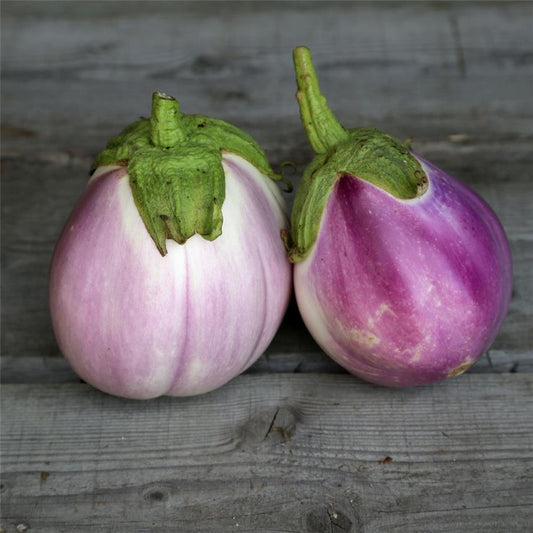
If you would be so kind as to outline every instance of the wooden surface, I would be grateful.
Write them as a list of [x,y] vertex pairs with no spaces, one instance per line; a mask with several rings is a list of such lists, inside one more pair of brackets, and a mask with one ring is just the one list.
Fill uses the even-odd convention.
[[6,385],[4,407],[11,415],[2,420],[3,484],[6,523],[26,523],[38,532],[71,533],[73,520],[77,531],[248,531],[334,532],[349,531],[526,531],[533,501],[531,475],[533,418],[531,414],[532,379],[529,375],[469,376],[432,387],[403,390],[384,390],[369,384],[353,383],[351,376],[304,374],[241,376],[222,389],[194,399],[161,398],[151,402],[134,402],[104,395],[87,386],[68,384],[51,388],[46,385]]
[[[532,429],[533,311],[533,193],[533,3],[527,2],[352,2],[216,2],[3,2],[2,7],[2,341],[0,531],[96,531],[325,531],[526,531],[533,521]],[[203,113],[233,122],[257,138],[275,168],[288,159],[297,163],[295,185],[312,154],[299,122],[291,60],[292,47],[305,44],[311,48],[324,92],[339,119],[348,127],[371,124],[401,138],[414,137],[414,150],[467,183],[491,203],[507,231],[514,259],[514,290],[509,314],[491,350],[465,375],[437,386],[401,391],[373,387],[348,375],[321,352],[304,328],[293,303],[269,350],[247,373],[220,390],[198,398],[129,402],[104,395],[81,383],[61,357],[52,333],[47,304],[47,268],[60,229],[86,182],[91,158],[126,124],[150,112],[150,94],[157,89],[177,96],[185,112]]]

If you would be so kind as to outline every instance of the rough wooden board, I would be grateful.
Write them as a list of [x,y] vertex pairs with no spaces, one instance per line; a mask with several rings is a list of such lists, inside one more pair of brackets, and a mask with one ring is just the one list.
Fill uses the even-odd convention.
[[[275,3],[217,4],[215,9],[207,3],[159,3],[95,2],[3,2],[2,32],[3,36],[2,120],[15,130],[35,132],[38,136],[7,140],[27,154],[51,144],[58,154],[99,150],[103,141],[127,123],[150,111],[149,95],[155,88],[179,96],[186,112],[200,112],[225,118],[249,129],[267,149],[276,143],[286,156],[294,146],[305,145],[294,97],[295,87],[290,51],[297,44],[307,44],[313,51],[325,91],[334,110],[348,126],[371,122],[397,135],[445,139],[448,134],[465,134],[490,140],[531,137],[533,108],[532,34],[530,24],[533,6],[525,2],[460,3],[380,2]],[[267,134],[277,126],[278,143]],[[150,38],[138,39],[139,33]]]
[[64,144],[75,145],[75,138],[65,136],[73,122],[82,128],[100,126],[107,133],[110,125],[122,125],[149,111],[149,96],[155,88],[180,97],[186,112],[201,112],[235,119],[244,124],[267,117],[276,121],[289,116],[297,124],[291,51],[295,45],[307,44],[313,51],[326,93],[333,107],[349,125],[403,116],[413,124],[408,131],[391,131],[395,134],[419,136],[428,118],[445,130],[457,116],[471,134],[470,120],[484,125],[480,132],[501,135],[531,134],[532,101],[531,36],[530,20],[532,8],[530,3],[421,3],[417,2],[373,3],[312,3],[303,10],[301,2],[273,3],[223,10],[177,3],[160,11],[152,2],[149,15],[120,3],[107,2],[108,7],[78,9],[27,3],[26,8],[8,5],[3,17],[3,67],[4,121],[62,139]]
[[[5,384],[26,383],[38,384],[77,383],[82,381],[74,372],[63,357],[11,356],[1,356],[0,361],[0,382]],[[282,373],[313,373],[346,374],[346,370],[328,357],[318,348],[314,351],[280,352],[271,347],[244,373],[249,374]],[[476,374],[499,373],[533,373],[533,354],[529,352],[522,353],[510,351],[491,350],[466,372]]]
[[487,376],[467,375],[437,386],[403,390],[384,389],[365,384],[348,376],[309,375],[243,376],[216,392],[195,398],[163,398],[148,402],[127,401],[104,395],[84,385],[43,386],[9,385],[2,386],[2,527],[10,533],[22,522],[38,532],[223,531],[313,532],[336,531],[458,531],[526,531],[533,520],[533,441],[532,377],[527,375]]

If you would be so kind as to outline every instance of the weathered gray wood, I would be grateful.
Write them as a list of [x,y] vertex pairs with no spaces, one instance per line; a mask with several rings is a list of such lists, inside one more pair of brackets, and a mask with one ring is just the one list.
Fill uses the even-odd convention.
[[[16,128],[41,134],[29,143],[33,147],[53,144],[56,151],[83,147],[98,150],[103,139],[141,114],[150,112],[148,97],[155,88],[179,95],[185,110],[217,115],[254,127],[252,133],[268,146],[274,140],[261,135],[264,120],[278,126],[278,135],[292,141],[278,146],[295,146],[294,130],[299,130],[299,143],[305,144],[293,95],[295,86],[290,52],[295,45],[306,44],[312,48],[326,94],[334,108],[348,125],[370,121],[389,130],[396,135],[441,138],[461,132],[490,140],[531,136],[533,74],[531,67],[531,2],[458,3],[382,2],[316,2],[306,6],[299,2],[232,3],[181,3],[2,2],[3,98],[2,120]],[[17,145],[23,150],[28,144],[25,139]]]
[[[291,117],[298,122],[293,98],[294,86],[290,52],[295,45],[308,44],[314,51],[327,95],[348,122],[402,115],[414,121],[421,116],[432,117],[434,124],[462,114],[467,127],[467,117],[482,115],[487,134],[495,130],[500,134],[532,133],[526,110],[531,115],[531,5],[527,3],[418,3],[317,3],[305,7],[299,2],[234,4],[224,8],[175,2],[162,10],[150,3],[139,9],[130,4],[80,8],[63,4],[49,6],[3,2],[3,89],[10,102],[8,117],[31,118],[37,128],[50,132],[87,108],[93,111],[82,118],[81,124],[121,124],[150,109],[146,97],[157,85],[162,91],[181,93],[186,108],[250,119]],[[60,118],[64,117],[53,129],[51,120]],[[137,39],[141,33],[149,38]]]
[[[76,383],[82,381],[72,370],[67,362],[63,357],[9,356],[1,356],[0,361],[0,383],[47,383],[51,384],[64,383]],[[346,370],[329,358],[318,347],[316,351],[305,352],[301,351],[292,352],[276,351],[272,346],[244,373],[249,374],[280,373],[313,373],[346,374]],[[520,373],[533,373],[533,354],[510,351],[491,350],[466,372],[475,374]]]
[[273,376],[242,376],[216,392],[195,398],[163,398],[148,402],[128,401],[104,395],[84,385],[3,385],[2,390],[2,528],[10,533],[22,523],[39,532],[221,531],[310,532],[342,531],[363,532],[386,531],[424,532],[527,531],[533,520],[533,433],[532,377],[527,375],[489,376],[466,375],[440,385],[406,390],[382,389],[343,375],[281,375]]

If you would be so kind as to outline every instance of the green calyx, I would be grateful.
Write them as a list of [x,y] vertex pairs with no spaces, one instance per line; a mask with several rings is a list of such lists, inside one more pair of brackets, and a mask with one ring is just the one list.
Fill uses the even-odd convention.
[[264,153],[250,136],[226,122],[200,115],[186,115],[181,113],[178,102],[172,97],[157,92],[153,94],[151,118],[140,120],[126,127],[117,137],[113,138],[95,160],[92,169],[105,165],[127,166],[134,201],[147,230],[162,255],[167,255],[166,240],[170,238],[183,245],[196,232],[209,241],[221,236],[223,223],[222,208],[225,197],[225,176],[222,164],[222,153],[227,152],[241,156],[266,175],[275,180],[283,179],[270,168]]
[[353,176],[376,185],[399,199],[411,199],[421,196],[427,188],[427,177],[419,162],[400,141],[374,128],[366,127],[349,130],[342,127],[328,107],[325,99],[320,90],[309,50],[304,47],[297,47],[293,54],[298,90],[296,94],[300,109],[301,119],[312,147],[317,155],[306,170],[296,196],[291,217],[291,242],[289,248],[289,256],[293,262],[301,261],[308,255],[316,240],[327,201],[336,183],[344,176]]

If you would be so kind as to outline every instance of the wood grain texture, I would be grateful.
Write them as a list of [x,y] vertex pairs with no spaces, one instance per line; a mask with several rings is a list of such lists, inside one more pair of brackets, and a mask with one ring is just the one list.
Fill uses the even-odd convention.
[[200,112],[235,122],[256,137],[275,162],[295,158],[294,151],[306,146],[305,159],[309,156],[294,97],[295,86],[290,50],[296,45],[307,44],[312,49],[326,96],[342,121],[351,126],[372,124],[398,136],[443,141],[451,134],[466,134],[468,138],[495,141],[531,138],[532,93],[533,83],[530,23],[531,5],[526,3],[326,3],[315,2],[303,8],[301,2],[266,3],[210,9],[209,5],[136,3],[134,10],[125,3],[56,3],[4,2],[2,25],[3,98],[2,121],[13,129],[33,132],[35,136],[11,136],[3,148],[20,155],[76,160],[79,153],[90,158],[110,136],[117,133],[124,125],[150,112],[150,94],[157,89],[179,97],[185,112]]
[[[83,382],[74,372],[63,357],[9,356],[2,356],[0,360],[0,371],[1,383],[46,383],[50,384]],[[314,373],[347,374],[346,370],[331,359],[318,347],[313,351],[299,351],[291,352],[275,350],[276,342],[250,368],[246,370],[244,374],[287,373]],[[472,374],[533,373],[533,355],[528,352],[490,350],[466,372]]]
[[148,402],[128,401],[104,395],[85,385],[3,385],[2,390],[2,527],[9,533],[21,522],[40,532],[219,531],[318,532],[421,531],[525,531],[533,519],[532,376],[464,376],[440,385],[404,390],[382,389],[342,375],[304,375],[242,376],[218,391],[196,398],[162,398]]
[[[11,97],[16,86],[23,91],[10,101],[9,114],[36,118],[42,124],[51,117],[62,118],[61,124],[70,122],[68,112],[77,115],[89,106],[94,111],[81,119],[84,124],[119,119],[118,125],[150,109],[146,98],[158,84],[164,92],[181,92],[185,111],[202,109],[211,114],[222,110],[239,118],[296,116],[293,98],[294,80],[290,52],[295,45],[306,44],[312,48],[325,90],[336,108],[342,111],[346,119],[373,118],[402,114],[415,118],[423,114],[444,117],[463,113],[484,114],[489,122],[493,112],[507,114],[512,123],[500,123],[500,133],[520,123],[531,133],[524,113],[531,82],[530,19],[533,9],[528,3],[415,3],[316,3],[303,9],[301,2],[250,4],[247,8],[231,3],[224,9],[180,3],[160,10],[150,2],[141,9],[118,5],[93,9],[92,15],[62,3],[45,7],[30,3],[24,8],[4,1],[4,91]],[[33,86],[28,81],[39,82],[38,92]],[[63,87],[60,96],[53,89]],[[149,38],[137,39],[141,33]]]

